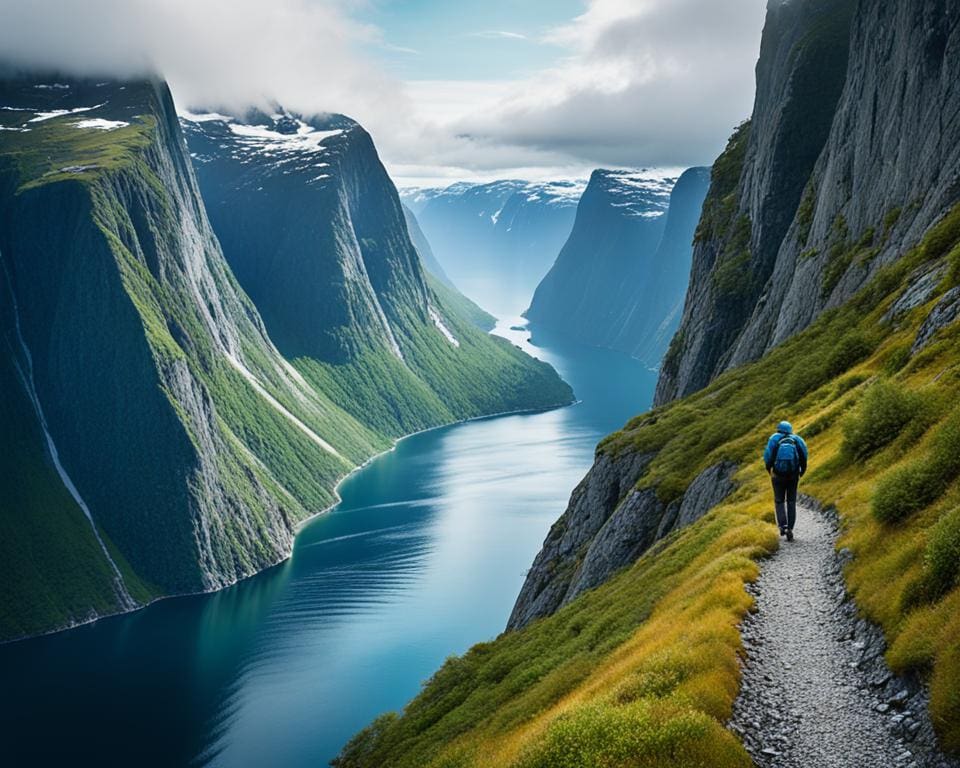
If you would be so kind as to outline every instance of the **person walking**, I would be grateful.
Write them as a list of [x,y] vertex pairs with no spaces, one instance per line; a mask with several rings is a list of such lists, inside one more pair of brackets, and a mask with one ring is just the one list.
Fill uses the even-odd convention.
[[778,424],[777,430],[768,440],[764,453],[764,461],[767,472],[771,477],[774,494],[776,517],[781,536],[786,536],[788,541],[793,541],[793,531],[796,520],[796,503],[799,478],[806,472],[809,454],[807,446],[801,436],[794,433],[790,422],[783,421]]

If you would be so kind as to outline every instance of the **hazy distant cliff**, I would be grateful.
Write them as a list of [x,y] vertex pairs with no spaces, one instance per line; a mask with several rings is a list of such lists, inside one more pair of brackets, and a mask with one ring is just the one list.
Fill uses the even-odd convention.
[[523,309],[536,286],[550,267],[571,231],[578,201],[584,187],[582,182],[531,182],[508,180],[483,184],[459,183],[443,189],[409,189],[403,191],[403,200],[414,211],[439,261],[456,285],[485,307],[500,312],[518,312]]
[[525,315],[537,327],[547,328],[579,342],[619,350],[640,359],[652,367],[658,364],[677,326],[689,277],[692,240],[709,180],[709,170],[694,167],[677,178],[662,178],[643,172],[595,171],[580,202],[574,229],[550,271],[541,282]]

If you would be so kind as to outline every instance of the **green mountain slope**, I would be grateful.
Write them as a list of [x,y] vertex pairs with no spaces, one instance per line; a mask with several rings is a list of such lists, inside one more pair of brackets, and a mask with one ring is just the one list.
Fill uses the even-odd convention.
[[[234,278],[206,216],[170,94],[160,82],[44,82],[29,78],[0,81],[0,240],[2,271],[0,370],[3,400],[0,578],[7,587],[0,608],[0,638],[5,639],[63,627],[141,605],[158,596],[210,590],[232,583],[287,557],[297,524],[335,502],[335,485],[347,472],[412,428],[505,409],[543,407],[569,401],[570,392],[551,369],[484,335],[437,300],[434,309],[462,340],[456,349],[434,325],[397,323],[397,336],[424,372],[422,379],[369,342],[349,368],[293,366],[276,349],[256,308]],[[432,295],[419,273],[401,281],[395,295],[419,295],[426,305]],[[382,285],[392,290],[391,261],[384,261],[377,272]],[[385,385],[376,379],[397,380],[397,399],[383,398]],[[343,333],[363,338],[359,321]],[[459,367],[447,385],[445,365]]]
[[474,327],[484,316],[453,289],[427,277],[397,193],[379,159],[371,137],[355,122],[338,114],[308,118],[280,110],[270,115],[259,112],[233,117],[216,114],[184,114],[183,123],[190,150],[196,161],[200,187],[226,257],[265,318],[268,330],[306,379],[375,431],[392,437],[452,421],[501,411],[552,406],[569,402],[572,394],[550,368]]
[[[929,318],[960,315],[960,207],[930,232],[924,242],[877,276],[847,304],[824,314],[813,326],[757,362],[722,375],[702,392],[642,415],[599,445],[598,456],[653,456],[636,487],[653,489],[666,504],[679,495],[702,469],[723,460],[740,464],[738,491],[699,521],[668,536],[613,578],[549,616],[448,661],[401,716],[386,715],[356,737],[344,751],[338,766],[418,766],[751,765],[746,753],[723,727],[738,689],[739,622],[752,601],[742,585],[758,575],[756,559],[776,549],[768,480],[757,458],[773,423],[790,413],[816,453],[804,490],[838,506],[846,527],[840,543],[855,554],[847,573],[849,587],[868,618],[881,624],[892,646],[887,658],[897,672],[920,672],[931,681],[933,718],[945,747],[960,751],[959,665],[960,567],[955,553],[960,470],[955,447],[960,425],[954,404],[960,393],[960,323],[947,324],[929,336]],[[939,480],[905,504],[899,490],[917,476]],[[919,274],[939,276],[916,301]],[[867,446],[858,436],[882,419],[891,427],[869,431],[875,442]]]

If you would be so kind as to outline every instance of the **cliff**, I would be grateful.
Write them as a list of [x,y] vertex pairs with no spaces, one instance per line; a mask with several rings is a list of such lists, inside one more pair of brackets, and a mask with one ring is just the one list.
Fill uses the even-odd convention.
[[693,235],[707,188],[709,170],[694,167],[677,178],[662,178],[649,172],[595,171],[580,202],[573,230],[552,268],[538,287],[526,315],[534,326],[549,329],[581,343],[619,350],[644,361],[650,368],[658,365],[677,326],[689,276]]
[[[356,131],[362,160],[345,173],[335,214],[353,214],[353,228],[334,231],[354,238],[333,254],[340,279],[305,260],[299,286],[290,270],[258,274],[256,261],[238,256],[238,271],[252,288],[281,287],[292,292],[286,305],[273,293],[256,294],[269,314],[266,322],[227,263],[207,215],[169,91],[159,82],[44,81],[33,77],[0,81],[0,313],[3,446],[0,575],[7,587],[0,609],[0,637],[5,639],[69,626],[147,603],[158,596],[215,590],[286,558],[298,523],[334,503],[337,480],[412,426],[430,425],[486,413],[567,403],[572,395],[551,368],[482,333],[436,295],[423,275],[392,186],[377,186],[382,170],[366,133]],[[330,355],[329,370],[298,371],[280,352],[268,334],[275,328],[288,354]],[[266,228],[300,202],[259,196],[256,223]],[[327,239],[334,222],[310,215],[305,224]],[[250,233],[250,244],[280,242],[284,230]],[[363,196],[365,210],[349,211],[350,194]],[[312,302],[311,285],[331,306]],[[385,397],[395,376],[396,399]]]
[[714,177],[698,236],[690,290],[681,326],[658,385],[657,404],[696,390],[723,371],[756,358],[808,326],[825,311],[842,304],[886,266],[903,256],[949,208],[956,197],[959,163],[956,82],[958,64],[950,47],[958,10],[942,3],[874,4],[811,1],[771,4],[757,74],[757,97],[752,121],[734,137]]
[[278,110],[271,114],[257,112],[236,116],[184,113],[182,120],[188,145],[196,164],[200,189],[228,261],[263,316],[269,334],[306,380],[375,432],[393,437],[456,420],[503,411],[555,406],[571,401],[570,390],[549,366],[527,356],[504,340],[479,331],[489,318],[450,287],[430,282],[413,242],[397,191],[381,163],[371,137],[359,124],[340,115],[306,117]]

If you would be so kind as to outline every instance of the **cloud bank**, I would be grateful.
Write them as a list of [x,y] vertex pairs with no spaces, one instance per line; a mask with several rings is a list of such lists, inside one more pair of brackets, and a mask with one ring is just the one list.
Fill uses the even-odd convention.
[[[358,118],[373,134],[391,172],[407,179],[522,176],[582,175],[596,166],[685,166],[712,162],[734,126],[750,112],[754,89],[754,72],[766,0],[587,0],[584,13],[567,24],[521,42],[556,49],[556,65],[521,79],[491,82],[434,80],[402,83],[370,51],[395,49],[377,28],[355,22],[351,14],[361,0],[0,0],[0,58],[19,66],[62,70],[74,74],[128,76],[157,72],[169,80],[179,105],[236,108],[276,100],[297,111],[339,111]],[[522,39],[520,33],[487,30],[476,34],[494,39]]]

